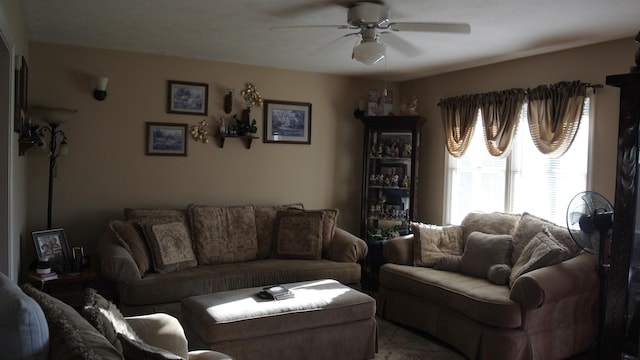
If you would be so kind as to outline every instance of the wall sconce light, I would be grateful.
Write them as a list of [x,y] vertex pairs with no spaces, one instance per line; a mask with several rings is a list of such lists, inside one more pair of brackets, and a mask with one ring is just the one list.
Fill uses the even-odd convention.
[[101,77],[97,79],[96,86],[93,93],[94,98],[99,101],[102,101],[106,99],[107,95],[106,89],[109,78],[105,77]]

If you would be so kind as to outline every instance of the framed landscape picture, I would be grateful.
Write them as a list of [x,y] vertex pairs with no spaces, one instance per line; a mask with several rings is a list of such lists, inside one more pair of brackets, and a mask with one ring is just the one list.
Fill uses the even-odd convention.
[[39,260],[48,260],[52,269],[57,269],[56,271],[63,269],[67,263],[71,259],[70,255],[69,246],[66,239],[65,234],[63,229],[51,229],[53,230],[32,231],[32,236],[37,256]]
[[268,143],[311,144],[311,103],[292,102],[269,100],[264,100],[264,124],[263,128],[264,134],[263,142]]
[[158,155],[181,156],[187,156],[187,124],[165,123],[146,122],[146,155]]
[[184,82],[169,80],[168,83],[168,105],[167,112],[170,113],[184,114],[201,115],[207,115],[208,109],[208,84],[191,82]]

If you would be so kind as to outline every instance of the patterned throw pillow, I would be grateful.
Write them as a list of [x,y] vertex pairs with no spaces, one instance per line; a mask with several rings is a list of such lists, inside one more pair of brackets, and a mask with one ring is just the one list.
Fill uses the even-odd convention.
[[335,230],[337,226],[337,222],[339,214],[339,209],[319,209],[317,210],[303,210],[306,211],[318,211],[324,214],[323,220],[322,243],[322,256],[327,257],[330,251],[333,238],[335,234]]
[[144,231],[147,244],[151,251],[152,258],[154,269],[160,273],[165,273],[182,269],[194,267],[198,264],[192,248],[192,243],[188,231],[183,222],[168,220],[164,220],[161,218],[144,218],[137,221]]
[[199,264],[217,264],[242,262],[256,259],[258,249],[255,216],[255,209],[253,205],[220,207],[190,204],[188,208],[197,258]]
[[84,306],[82,310],[82,314],[86,320],[90,323],[117,349],[122,353],[122,345],[116,334],[123,334],[129,338],[141,340],[125,319],[123,315],[115,305],[97,293],[96,289],[86,288],[84,294]]
[[281,210],[292,209],[297,209],[304,210],[303,204],[296,204],[269,206],[255,206],[255,214],[256,232],[258,247],[256,259],[265,259],[270,257],[273,249],[273,241],[275,230],[275,224],[277,212]]
[[135,221],[128,221],[114,220],[109,223],[110,229],[114,232],[121,245],[129,252],[136,263],[141,276],[151,269],[151,259],[149,250],[142,230]]
[[505,264],[510,265],[511,253],[513,248],[511,235],[501,235],[487,234],[479,232],[472,232],[469,236],[460,263],[460,271],[465,274],[481,278],[487,278],[488,272],[492,265],[499,264]]
[[571,254],[569,250],[562,244],[561,245],[545,227],[541,232],[537,233],[527,244],[516,262],[513,266],[509,279],[510,286],[522,275],[528,272],[544,267],[557,264],[569,258]]
[[433,267],[438,260],[448,255],[461,255],[463,247],[462,235],[463,229],[461,226],[439,226],[420,223],[416,222],[410,224],[414,237],[413,243],[414,249],[414,265],[418,266]]
[[275,239],[275,247],[274,256],[277,258],[289,258],[315,260],[321,259],[322,253],[322,243],[324,228],[323,222],[324,216],[324,212],[320,211],[279,211],[276,218]]

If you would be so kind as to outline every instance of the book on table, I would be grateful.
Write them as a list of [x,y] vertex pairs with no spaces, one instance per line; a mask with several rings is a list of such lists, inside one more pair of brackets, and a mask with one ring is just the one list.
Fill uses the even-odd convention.
[[257,294],[262,298],[276,300],[280,300],[292,298],[294,297],[294,293],[287,288],[283,286],[279,285],[272,286],[265,287]]
[[43,274],[39,274],[35,271],[31,271],[30,273],[29,271],[29,275],[32,279],[40,281],[46,281],[53,280],[58,278],[58,274],[56,272],[52,271],[48,273]]

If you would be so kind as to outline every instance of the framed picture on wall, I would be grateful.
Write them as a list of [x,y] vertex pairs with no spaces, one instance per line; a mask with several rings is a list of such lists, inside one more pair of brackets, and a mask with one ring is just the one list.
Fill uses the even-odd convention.
[[264,124],[263,128],[264,134],[263,143],[311,144],[311,103],[292,102],[269,100],[264,100]]
[[71,259],[70,253],[64,230],[60,228],[60,229],[45,230],[32,232],[32,236],[37,256],[40,261],[48,260],[52,269],[62,270]]
[[27,108],[28,86],[28,66],[26,60],[23,56],[16,56],[15,73],[15,79],[14,83],[15,87],[14,112],[14,131],[20,133],[24,130],[23,128],[25,125]]
[[167,123],[162,123],[146,122],[146,155],[187,156],[187,124]]
[[184,114],[201,115],[207,115],[208,109],[208,84],[203,83],[187,82],[168,80],[168,105],[167,112],[170,113]]

